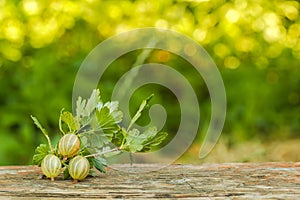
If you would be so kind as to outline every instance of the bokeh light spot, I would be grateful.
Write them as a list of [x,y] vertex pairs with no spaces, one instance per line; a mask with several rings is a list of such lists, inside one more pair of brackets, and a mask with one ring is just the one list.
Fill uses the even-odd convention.
[[170,39],[168,43],[168,47],[171,51],[176,52],[180,52],[182,48],[182,45],[180,41],[178,40]]
[[156,55],[157,60],[164,63],[164,62],[168,62],[170,58],[170,56],[171,56],[169,52],[161,50],[157,52]]
[[206,30],[196,29],[193,33],[194,38],[199,42],[203,42],[201,41],[205,40],[207,33],[207,31]]
[[108,10],[109,10],[109,16],[113,19],[117,20],[121,19],[123,14],[122,13],[122,9],[121,11],[120,7],[113,5],[111,5]]
[[239,67],[240,65],[240,60],[237,58],[233,56],[231,56],[227,57],[224,61],[224,64],[226,68],[233,69],[235,69]]
[[25,0],[22,2],[23,10],[26,13],[24,14],[31,15],[35,15],[39,14],[41,10],[41,6],[40,5],[37,1],[33,0]]
[[267,12],[269,13],[265,13],[263,16],[263,19],[266,25],[272,27],[278,25],[279,21],[279,18],[276,13],[271,12]]
[[233,9],[229,9],[226,14],[225,16],[228,21],[232,23],[236,23],[239,19],[240,18],[240,14],[237,10]]
[[21,51],[19,49],[15,48],[8,44],[7,45],[3,45],[3,47],[1,49],[2,54],[6,57],[5,58],[11,61],[14,61],[15,62],[21,59],[22,55]]
[[241,39],[240,37],[236,43],[236,48],[238,51],[245,52],[249,52],[253,50],[255,41],[251,38],[246,37],[242,37]]
[[22,23],[16,20],[9,20],[5,23],[4,28],[4,32],[5,38],[9,40],[9,41],[21,43],[23,42],[23,34],[24,36],[23,30]]
[[263,19],[259,18],[255,20],[254,20],[252,24],[251,25],[253,30],[257,32],[258,32],[262,31],[265,27],[265,23],[264,23]]
[[168,22],[166,20],[160,19],[155,22],[155,27],[160,28],[167,29],[168,27]]
[[279,26],[271,26],[273,27],[268,27],[264,30],[263,35],[264,39],[268,42],[275,42],[281,39],[283,39],[283,35],[282,30]]
[[295,1],[285,1],[280,4],[279,3],[279,7],[281,10],[283,15],[287,17],[290,20],[296,20],[298,18],[299,14],[298,9],[299,11],[299,3]]
[[214,53],[221,58],[222,58],[230,54],[230,49],[225,45],[221,43],[219,43],[215,45],[214,48]]
[[184,50],[185,54],[191,57],[195,55],[197,51],[196,47],[192,44],[187,44],[184,46]]

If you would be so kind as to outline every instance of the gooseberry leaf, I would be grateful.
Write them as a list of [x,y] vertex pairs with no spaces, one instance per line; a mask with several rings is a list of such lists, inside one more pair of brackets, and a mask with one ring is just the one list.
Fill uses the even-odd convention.
[[92,93],[90,97],[87,101],[84,111],[85,111],[84,116],[90,116],[93,111],[94,111],[100,101],[100,93],[99,89],[94,89],[92,92]]
[[31,115],[32,120],[33,120],[35,125],[39,128],[46,138],[48,135],[48,134],[45,128],[43,128],[43,127],[40,123],[36,117],[32,116]]
[[94,170],[90,169],[89,172],[89,176],[96,177],[96,174]]
[[99,89],[94,89],[89,99],[81,99],[83,98],[79,96],[76,103],[76,118],[78,122],[84,117],[89,117],[93,113],[100,101],[100,93]]
[[106,102],[104,105],[105,108],[106,106],[109,110],[110,114],[114,119],[115,123],[118,123],[122,121],[123,117],[123,113],[119,110],[118,111],[119,103],[120,102],[114,101],[110,102]]
[[96,111],[96,115],[98,124],[98,126],[94,128],[96,128],[96,130],[100,130],[111,140],[113,136],[113,134],[118,132],[120,128],[116,122],[115,121],[114,117],[112,116],[108,107],[102,107],[101,109]]
[[33,164],[40,166],[42,161],[47,154],[48,156],[48,152],[49,150],[46,144],[41,144],[35,149],[35,153],[33,157]]
[[93,159],[94,167],[99,171],[103,173],[106,173],[105,165],[100,159],[94,158]]
[[[79,129],[80,127],[79,123],[77,121],[71,112],[65,111],[63,111],[60,115],[60,121],[64,122],[68,127],[69,130],[67,132],[72,133]],[[62,127],[61,130],[64,134],[66,132],[64,131],[62,129]]]
[[168,135],[168,133],[164,132],[158,132],[160,133],[156,133],[152,138],[148,138],[144,143],[143,145],[144,145],[143,149],[142,150],[143,152],[150,151],[154,148],[156,147],[164,141]]
[[133,129],[128,132],[127,135],[125,145],[125,149],[128,150],[133,153],[138,152],[143,152],[151,150],[152,148],[157,146],[166,138],[168,134],[164,132],[162,132],[158,133],[156,127],[150,127],[141,134],[140,133],[137,129]]
[[143,149],[143,145],[142,145],[144,141],[144,138],[141,138],[144,136],[141,136],[139,130],[135,129],[131,129],[127,134],[125,145],[130,152],[134,153]]
[[33,120],[35,125],[39,128],[44,135],[48,142],[48,145],[52,153],[54,153],[54,148],[52,146],[51,141],[46,130],[47,129],[44,129],[40,123],[37,118],[31,115],[32,120]]
[[83,117],[84,109],[85,109],[86,101],[84,98],[83,100],[81,96],[79,96],[76,102],[76,117],[77,121],[80,121],[81,117]]
[[155,94],[151,94],[150,96],[143,100],[140,106],[139,107],[139,108],[133,118],[132,118],[128,127],[127,130],[129,130],[135,122],[139,119],[142,114],[142,113],[147,107],[149,102],[152,98],[154,95]]
[[126,128],[120,128],[120,130],[115,134],[114,134],[111,142],[116,146],[121,146],[122,143],[124,139],[124,136],[125,138],[127,133],[125,129]]
[[68,167],[66,167],[63,173],[63,178],[64,180],[69,178],[70,176],[69,172]]

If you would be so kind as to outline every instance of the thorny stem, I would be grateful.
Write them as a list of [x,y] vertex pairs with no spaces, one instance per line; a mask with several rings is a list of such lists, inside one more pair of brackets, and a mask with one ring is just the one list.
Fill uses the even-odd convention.
[[92,154],[85,156],[85,158],[94,157],[99,156],[104,154],[113,152],[118,151],[122,150],[121,149],[120,147],[115,147],[117,148],[106,150],[108,151],[103,151],[98,153]]

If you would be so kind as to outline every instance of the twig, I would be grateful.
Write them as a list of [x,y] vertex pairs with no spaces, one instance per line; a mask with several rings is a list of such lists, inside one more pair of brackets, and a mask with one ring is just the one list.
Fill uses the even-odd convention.
[[92,154],[85,156],[86,158],[99,156],[104,154],[113,152],[122,150],[118,147],[115,147],[117,148],[106,150],[108,151],[103,151],[98,153]]

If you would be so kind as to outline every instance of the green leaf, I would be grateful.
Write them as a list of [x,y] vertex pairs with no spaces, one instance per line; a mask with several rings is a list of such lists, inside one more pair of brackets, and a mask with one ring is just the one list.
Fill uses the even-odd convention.
[[88,100],[82,99],[83,98],[79,96],[76,103],[76,117],[75,117],[78,123],[81,119],[81,118],[90,116],[94,111],[100,102],[100,93],[99,89],[94,89],[92,92],[92,93]]
[[131,129],[127,134],[125,145],[130,152],[134,153],[143,149],[143,145],[142,145],[144,141],[144,138],[142,138],[137,129]]
[[126,142],[129,144],[136,140],[138,137],[140,133],[139,130],[135,129],[133,129],[128,132],[127,133]]
[[89,172],[89,176],[96,177],[96,174],[94,170],[90,169]]
[[150,138],[146,141],[145,141],[143,150],[142,150],[143,152],[152,150],[152,149],[160,144],[165,140],[168,135],[168,133],[164,132],[160,132],[156,134],[155,137],[151,138]]
[[157,128],[153,126],[154,127],[150,127],[145,131],[141,134],[144,139],[145,137],[145,142],[149,140],[153,140],[151,139],[154,138],[156,136],[157,132]]
[[86,103],[86,100],[83,100],[82,97],[79,96],[76,102],[76,117],[77,121],[81,121],[80,120],[83,115]]
[[118,111],[119,103],[120,102],[114,101],[110,102],[107,102],[104,104],[105,105],[103,106],[108,108],[111,115],[114,119],[115,123],[118,123],[122,121],[123,117],[123,113],[119,110]]
[[166,138],[168,134],[164,132],[158,133],[157,132],[157,128],[155,127],[151,127],[149,128],[141,134],[139,132],[137,129],[130,130],[127,134],[124,150],[128,150],[133,153],[138,152],[143,152],[151,150],[154,147],[158,145]]
[[54,150],[51,144],[51,142],[47,132],[46,129],[44,129],[37,119],[35,116],[34,118],[31,114],[31,117],[37,127],[41,130],[48,142],[49,147],[52,152],[54,152]]
[[64,180],[69,178],[70,176],[69,172],[68,167],[66,167],[63,173],[63,178]]
[[100,101],[100,93],[99,89],[95,89],[91,92],[93,93],[91,95],[87,102],[84,111],[85,109],[85,115],[83,116],[89,116],[95,109]]
[[154,95],[155,94],[151,94],[149,97],[142,101],[142,102],[138,110],[134,116],[131,120],[129,125],[127,129],[127,131],[131,128],[134,123],[139,119],[142,113],[148,105],[149,101],[151,100]]
[[93,162],[96,169],[101,172],[104,173],[106,173],[105,166],[105,165],[100,159],[94,158],[93,157]]
[[121,129],[116,133],[114,134],[112,139],[111,141],[114,145],[119,147],[120,146],[121,146],[125,136],[126,136],[127,133],[125,129],[123,128]]
[[48,136],[48,134],[46,130],[47,129],[44,129],[40,123],[37,118],[31,115],[32,120],[33,120],[35,125],[41,130],[43,134]]
[[96,133],[92,132],[94,133],[89,133],[84,135],[84,136],[81,137],[86,138],[86,142],[85,144],[87,148],[92,149],[101,149],[104,145],[109,143],[111,141],[107,138],[108,137],[101,132],[102,133]]
[[88,160],[90,165],[90,169],[94,167],[94,160],[93,162],[94,157],[88,157],[87,160]]
[[[83,144],[82,139],[83,138],[79,138],[81,139],[81,143],[80,152],[79,154],[83,156],[87,156],[93,153],[90,152],[90,149],[87,148],[86,143]],[[89,158],[88,159],[90,162],[91,165],[92,161],[89,160]]]
[[59,122],[59,129],[62,133],[63,135],[66,134],[66,133],[63,128],[62,120],[61,116],[64,109],[65,108],[63,108],[60,113]]
[[65,111],[60,114],[60,119],[68,126],[69,130],[68,132],[74,132],[79,129],[80,126],[76,119],[74,118],[73,114],[67,111]]
[[108,107],[102,107],[101,109],[96,111],[97,120],[98,124],[98,127],[95,127],[96,130],[100,130],[111,140],[113,136],[113,134],[118,132],[120,128],[117,123],[116,123],[114,118],[110,113],[110,111]]
[[41,144],[35,149],[35,153],[33,157],[33,164],[40,166],[42,161],[44,158],[49,152],[48,152],[49,150],[46,144]]
[[118,123],[122,121],[123,113],[118,109],[119,105],[117,101],[103,103],[101,102],[99,90],[93,90],[90,98],[86,101],[80,97],[78,98],[76,111],[77,115],[73,120],[69,114],[67,120],[67,122],[71,130],[74,129],[74,121],[78,123],[77,129],[77,132],[81,138],[85,138],[85,143],[87,148],[92,149],[90,148],[100,149],[106,144],[112,141],[112,139],[120,130]]

